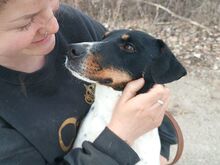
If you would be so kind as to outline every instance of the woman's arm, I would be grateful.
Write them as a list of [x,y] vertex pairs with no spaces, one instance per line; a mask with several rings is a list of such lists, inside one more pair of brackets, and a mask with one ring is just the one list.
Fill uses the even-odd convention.
[[46,163],[45,161],[35,148],[31,146],[25,138],[5,121],[0,117],[0,164],[3,165],[10,165],[17,164],[26,165],[30,164],[35,165],[45,165]]
[[[53,161],[55,162],[47,162],[38,150],[30,143],[15,129],[10,126],[7,122],[0,118],[0,165],[12,165],[16,164],[21,165],[47,165],[51,164],[56,165],[81,165],[85,164],[92,165],[102,164],[104,162],[105,165],[119,165],[128,164],[132,165],[136,163],[139,159],[135,152],[124,142],[115,135],[108,129],[106,128],[99,137],[94,143],[84,142],[82,148],[74,149],[65,155],[64,158],[58,158]],[[118,148],[119,147],[122,149],[118,150]]]

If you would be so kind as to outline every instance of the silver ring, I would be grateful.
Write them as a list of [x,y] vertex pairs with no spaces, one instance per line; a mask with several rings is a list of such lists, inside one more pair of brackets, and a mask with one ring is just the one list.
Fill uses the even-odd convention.
[[157,103],[161,105],[162,107],[164,103],[162,100],[161,100],[157,100]]

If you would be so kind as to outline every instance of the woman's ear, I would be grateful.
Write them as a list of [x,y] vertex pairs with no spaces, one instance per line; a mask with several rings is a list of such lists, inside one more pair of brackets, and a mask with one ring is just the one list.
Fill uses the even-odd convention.
[[157,83],[166,83],[171,82],[175,80],[177,80],[182,77],[187,73],[185,69],[176,58],[169,48],[168,47],[163,41],[158,39],[156,42],[159,54],[158,55],[153,61],[151,68],[151,73],[153,80]]

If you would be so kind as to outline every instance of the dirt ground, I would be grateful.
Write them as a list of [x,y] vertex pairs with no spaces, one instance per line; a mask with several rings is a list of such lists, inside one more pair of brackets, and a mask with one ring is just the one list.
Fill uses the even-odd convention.
[[200,68],[203,75],[199,76],[195,74],[190,72],[186,77],[177,82],[168,85],[172,92],[172,97],[170,106],[170,110],[174,115],[179,123],[182,129],[185,141],[185,146],[183,155],[181,159],[178,163],[180,165],[208,165],[206,164],[215,165],[219,165],[220,161],[220,145],[219,141],[220,137],[220,121],[219,123],[220,115],[220,72],[218,71],[213,71],[209,69]]
[[153,34],[162,38],[170,45],[172,49],[183,64],[184,64],[188,71],[188,75],[180,80],[176,82],[169,84],[172,94],[171,104],[169,110],[172,112],[179,123],[182,129],[185,141],[185,146],[183,155],[181,159],[177,164],[180,165],[220,165],[220,145],[219,141],[220,137],[220,66],[220,34],[208,34],[202,30],[191,26],[185,25],[180,23],[175,25],[164,25],[151,29]]
[[[167,85],[171,89],[172,97],[169,110],[173,113],[175,117],[182,129],[185,142],[184,152],[181,159],[177,164],[180,165],[220,165],[220,145],[219,141],[220,137],[220,61],[220,33],[214,31],[210,34],[204,30],[183,22],[177,22],[162,24],[157,24],[151,25],[141,20],[137,20],[130,22],[126,22],[119,27],[123,27],[144,30],[159,38],[163,39],[186,68],[188,72],[187,76],[177,81]],[[175,151],[175,147],[173,147],[173,152]]]
[[220,34],[217,33],[209,34],[203,30],[182,23],[178,23],[173,25],[161,25],[151,31],[157,36],[164,39],[171,47],[177,56],[187,69],[188,75],[179,81],[172,83],[168,85],[172,92],[172,97],[170,107],[170,111],[174,114],[182,129],[185,141],[185,146],[183,155],[181,159],[177,164],[182,165],[220,165],[220,145],[219,141],[220,137],[220,121],[219,123],[220,115]]

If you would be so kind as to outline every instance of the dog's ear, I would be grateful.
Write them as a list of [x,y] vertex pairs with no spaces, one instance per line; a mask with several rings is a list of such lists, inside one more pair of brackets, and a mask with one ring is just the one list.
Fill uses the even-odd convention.
[[166,44],[161,40],[158,39],[156,44],[157,44],[159,50],[159,54],[153,59],[153,62],[151,68],[151,75],[153,79],[156,83],[162,83],[160,84],[171,82],[175,80],[177,80],[185,75],[186,75],[186,71],[184,67],[180,64]]

